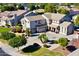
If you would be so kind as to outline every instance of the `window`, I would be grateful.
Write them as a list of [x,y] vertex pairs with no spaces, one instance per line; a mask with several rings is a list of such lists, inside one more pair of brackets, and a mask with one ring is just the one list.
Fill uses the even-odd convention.
[[41,21],[39,19],[38,24],[41,24]]
[[27,22],[26,19],[25,22]]
[[62,28],[62,33],[63,31],[63,26]]
[[66,27],[64,31],[65,33],[66,31]]
[[37,23],[37,21],[34,22]]
[[49,24],[53,23],[52,22],[51,18],[49,21]]

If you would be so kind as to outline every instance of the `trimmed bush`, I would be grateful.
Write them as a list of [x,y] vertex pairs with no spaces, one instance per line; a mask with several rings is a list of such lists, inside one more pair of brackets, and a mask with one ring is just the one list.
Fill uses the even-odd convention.
[[67,46],[68,42],[68,39],[66,38],[59,38],[58,43],[62,46],[64,47]]

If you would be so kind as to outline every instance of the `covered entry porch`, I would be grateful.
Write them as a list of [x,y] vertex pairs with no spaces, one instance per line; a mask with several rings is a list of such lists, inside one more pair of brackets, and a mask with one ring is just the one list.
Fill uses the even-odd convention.
[[48,29],[53,32],[58,33],[59,33],[60,29],[60,27],[58,25],[52,24],[50,25],[49,25]]

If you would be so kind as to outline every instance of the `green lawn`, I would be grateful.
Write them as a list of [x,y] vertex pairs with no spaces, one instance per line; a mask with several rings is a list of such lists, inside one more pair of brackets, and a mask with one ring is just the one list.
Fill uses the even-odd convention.
[[11,30],[11,28],[8,28],[0,27],[0,33],[3,32],[7,32]]
[[[50,51],[46,48],[40,48],[40,49],[36,51],[29,54],[29,55],[36,56],[63,56],[63,54],[59,52],[56,52]],[[26,54],[27,54],[27,53],[26,52]]]

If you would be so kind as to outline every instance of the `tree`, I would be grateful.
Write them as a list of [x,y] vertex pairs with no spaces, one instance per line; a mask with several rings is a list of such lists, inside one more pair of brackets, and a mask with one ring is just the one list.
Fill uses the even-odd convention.
[[18,9],[24,10],[24,5],[23,7],[20,3],[19,5],[18,3],[17,8]]
[[7,11],[13,11],[17,9],[13,6],[3,5],[2,7],[1,5],[1,10],[2,12]]
[[78,14],[75,20],[74,18],[74,24],[75,26],[79,26],[79,16]]
[[58,43],[62,46],[64,47],[67,46],[68,42],[68,39],[66,38],[59,38]]
[[26,35],[29,36],[32,34],[31,30],[28,28],[26,28]]
[[26,44],[26,40],[24,36],[19,36],[17,37],[11,38],[9,41],[9,45],[15,48],[16,47],[20,48],[19,47]]
[[29,7],[31,11],[36,9],[34,4],[30,4]]
[[65,14],[69,14],[69,11],[64,8],[59,8],[58,11],[58,13]]
[[44,43],[48,41],[48,38],[46,34],[41,34],[41,36],[40,34],[38,38],[42,41],[40,42]]
[[51,12],[56,13],[56,7],[52,4],[49,4],[45,5],[45,9],[44,7],[45,11],[46,12]]
[[45,5],[46,4],[40,3],[40,9],[44,9]]
[[16,34],[7,32],[2,32],[1,34],[1,38],[5,39],[3,40],[8,40],[16,36],[14,35]]

